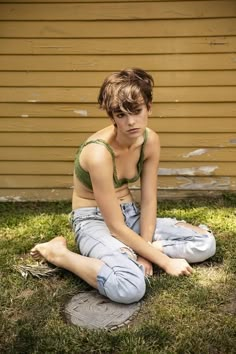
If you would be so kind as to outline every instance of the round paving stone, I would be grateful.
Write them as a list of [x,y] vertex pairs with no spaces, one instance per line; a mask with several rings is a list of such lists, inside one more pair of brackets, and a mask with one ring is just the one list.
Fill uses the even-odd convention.
[[96,291],[88,291],[86,292],[81,292],[71,298],[69,302],[66,304],[65,309],[66,318],[73,324],[78,326],[85,327],[91,329],[108,329],[112,330],[123,326],[129,323],[140,308],[140,302],[131,304],[122,304],[114,302],[105,297],[101,295]]

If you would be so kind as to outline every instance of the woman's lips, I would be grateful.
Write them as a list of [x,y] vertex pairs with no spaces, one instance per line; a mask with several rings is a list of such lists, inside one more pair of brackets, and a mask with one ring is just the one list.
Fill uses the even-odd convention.
[[139,128],[131,128],[133,129],[129,129],[128,132],[130,133],[134,133],[139,131]]

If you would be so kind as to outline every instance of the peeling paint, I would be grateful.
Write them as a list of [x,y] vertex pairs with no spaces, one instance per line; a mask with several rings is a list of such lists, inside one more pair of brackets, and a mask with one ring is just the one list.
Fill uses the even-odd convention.
[[5,202],[9,201],[9,198],[7,197],[0,197],[0,202]]
[[218,190],[230,190],[230,188],[231,182],[229,177],[223,177],[216,179],[218,180],[212,179],[207,179],[207,181],[200,183],[194,178],[180,177],[176,177],[176,178],[180,183],[177,188],[177,189],[194,190],[213,190],[211,189]]
[[231,139],[230,138],[229,143],[234,144],[236,144],[236,137],[235,139]]
[[183,168],[159,168],[158,174],[161,175],[185,175],[189,176],[200,175],[211,175],[217,168],[218,170],[218,166],[203,166],[199,167]]
[[194,156],[199,156],[204,154],[209,150],[207,149],[198,149],[196,150],[195,150],[187,154],[183,155],[183,157],[188,158]]
[[74,110],[74,113],[80,115],[80,116],[84,116],[84,117],[88,116],[88,114],[87,110]]
[[22,118],[26,118],[30,116],[27,114],[22,114],[21,116]]
[[26,201],[20,196],[14,196],[16,197],[10,196],[6,196],[4,197],[0,197],[0,202],[7,202],[12,201],[21,202]]

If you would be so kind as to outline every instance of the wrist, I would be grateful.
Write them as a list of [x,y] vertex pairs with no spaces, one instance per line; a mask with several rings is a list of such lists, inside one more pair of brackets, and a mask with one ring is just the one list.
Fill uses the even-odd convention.
[[[159,250],[155,248],[155,251],[159,252],[158,253],[158,262],[156,264],[166,272],[167,272],[169,267],[170,267],[171,262],[171,258],[166,255]],[[153,245],[152,247],[154,248]]]
[[170,266],[171,262],[171,258],[170,258],[167,256],[166,255],[167,259],[166,257],[164,264],[163,262],[163,266],[162,268],[167,274],[168,272],[168,270]]

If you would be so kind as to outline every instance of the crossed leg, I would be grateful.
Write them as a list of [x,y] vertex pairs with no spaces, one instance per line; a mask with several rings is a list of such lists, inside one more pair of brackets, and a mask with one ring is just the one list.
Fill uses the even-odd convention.
[[33,258],[38,259],[42,258],[51,263],[57,266],[65,269],[70,271],[84,280],[93,287],[97,289],[97,276],[100,270],[104,264],[101,260],[93,258],[89,258],[70,251],[67,247],[66,241],[64,237],[60,236],[61,237],[56,237],[48,242],[44,243],[38,244],[32,249],[30,253]]

